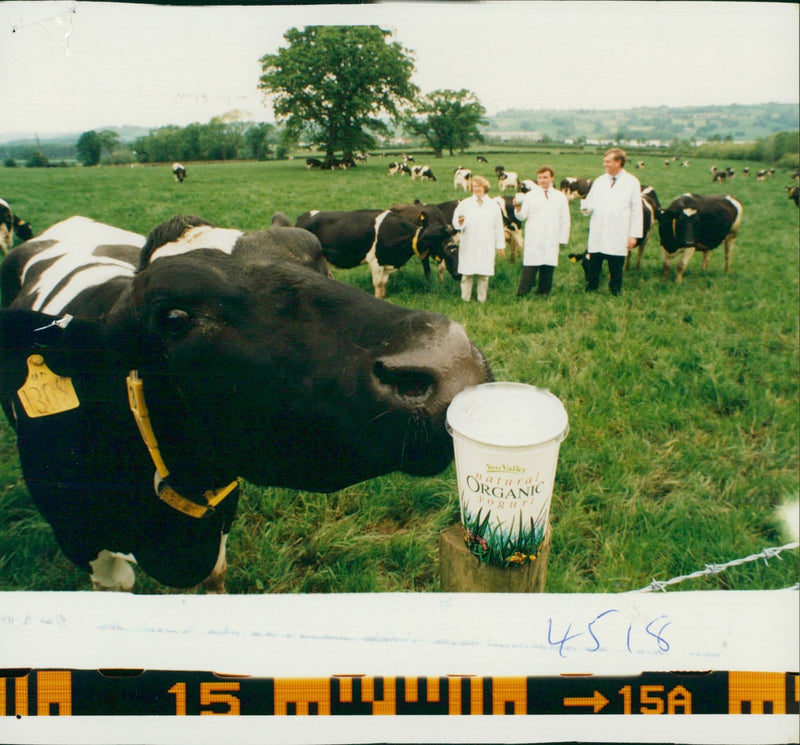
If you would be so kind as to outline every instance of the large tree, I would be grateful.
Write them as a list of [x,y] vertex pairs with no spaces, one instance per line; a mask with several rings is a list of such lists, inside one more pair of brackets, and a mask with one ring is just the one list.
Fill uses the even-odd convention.
[[357,152],[374,146],[373,134],[389,134],[385,117],[399,118],[399,108],[413,99],[418,90],[410,81],[414,68],[412,53],[397,42],[390,40],[391,33],[376,26],[308,26],[301,30],[292,28],[283,35],[289,45],[261,58],[262,72],[259,89],[273,96],[273,108],[277,119],[285,121],[287,132],[296,137],[303,135],[324,147],[328,163],[333,162],[335,152],[341,151],[346,159]]
[[474,141],[483,142],[483,136],[479,129],[479,125],[488,123],[485,117],[486,111],[473,92],[464,89],[457,91],[439,89],[419,98],[403,123],[410,134],[424,137],[433,149],[436,157],[441,157],[443,150],[447,149],[452,156],[456,150],[463,151]]

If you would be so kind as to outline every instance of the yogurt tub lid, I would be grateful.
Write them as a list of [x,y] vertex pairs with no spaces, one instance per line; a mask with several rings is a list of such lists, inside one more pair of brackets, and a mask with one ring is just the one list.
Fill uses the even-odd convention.
[[533,446],[563,440],[568,431],[568,418],[566,410],[560,400],[547,390],[525,384],[512,382],[493,382],[470,387],[457,394],[450,403],[446,416],[447,426],[450,432],[484,444],[505,447]]

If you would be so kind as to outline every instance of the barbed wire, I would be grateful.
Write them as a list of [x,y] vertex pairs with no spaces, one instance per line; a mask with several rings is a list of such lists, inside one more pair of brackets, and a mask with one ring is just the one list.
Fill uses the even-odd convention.
[[[800,542],[794,542],[778,547],[767,547],[760,552],[747,557],[735,559],[722,564],[706,564],[704,568],[690,574],[676,577],[665,581],[653,579],[648,586],[629,592],[634,593],[660,591],[665,591],[665,587],[698,577],[718,574],[731,567],[762,559],[768,566],[768,560],[772,558],[782,559],[780,555],[783,551],[800,548]],[[785,589],[800,590],[800,582],[793,587]]]

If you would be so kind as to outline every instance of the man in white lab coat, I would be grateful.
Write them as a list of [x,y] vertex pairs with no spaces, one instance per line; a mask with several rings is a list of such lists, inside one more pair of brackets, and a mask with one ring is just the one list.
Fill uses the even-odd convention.
[[492,199],[488,197],[489,181],[480,176],[474,176],[472,180],[473,196],[460,202],[454,211],[452,226],[461,233],[458,256],[458,273],[462,275],[461,284],[461,296],[464,301],[469,302],[471,298],[474,278],[477,277],[476,295],[479,302],[486,302],[490,275],[494,275],[495,254],[504,257],[505,241],[502,216],[499,205]]
[[641,186],[638,179],[624,170],[626,155],[620,148],[612,148],[604,154],[604,164],[605,174],[594,180],[587,196],[580,202],[580,210],[585,215],[590,215],[586,276],[587,281],[586,290],[591,292],[598,289],[603,260],[607,261],[610,277],[609,288],[613,295],[621,294],[623,270],[626,256],[642,235],[642,219]]
[[549,166],[543,166],[537,170],[537,185],[524,194],[518,194],[515,198],[515,216],[524,223],[524,238],[523,267],[517,292],[518,297],[529,294],[538,276],[537,295],[547,295],[551,291],[554,270],[558,263],[559,245],[566,245],[569,239],[570,225],[570,215],[568,201],[562,192],[553,188],[554,172]]

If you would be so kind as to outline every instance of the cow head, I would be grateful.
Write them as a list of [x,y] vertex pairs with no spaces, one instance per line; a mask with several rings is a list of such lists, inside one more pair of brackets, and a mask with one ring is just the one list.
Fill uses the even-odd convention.
[[675,201],[666,209],[661,209],[657,211],[661,245],[667,253],[674,253],[683,248],[694,248],[696,244],[696,233],[700,225],[699,210],[690,194]]
[[317,238],[302,229],[277,228],[239,236],[192,220],[154,231],[142,250],[142,267],[107,319],[108,346],[124,368],[138,369],[166,460],[173,463],[174,479],[190,489],[202,482],[220,484],[237,475],[257,483],[327,492],[395,469],[422,476],[439,472],[452,458],[452,444],[444,425],[445,411],[455,392],[489,378],[487,364],[460,326],[440,315],[403,309],[375,299],[350,286],[329,279]]

